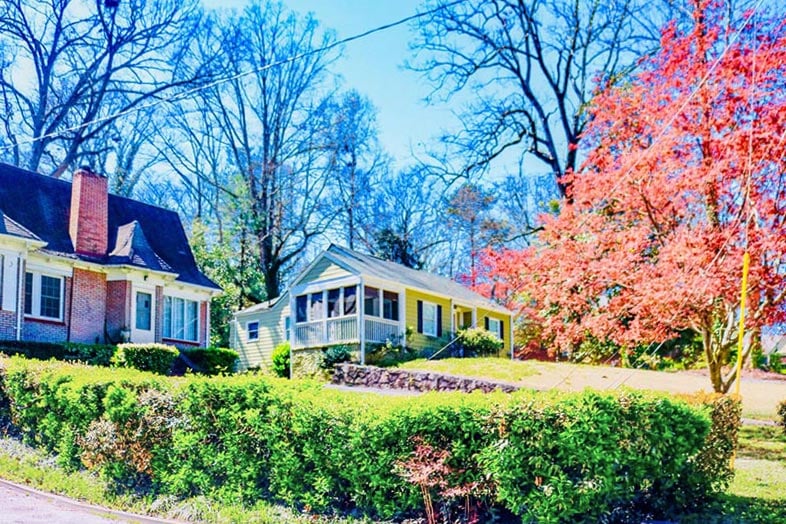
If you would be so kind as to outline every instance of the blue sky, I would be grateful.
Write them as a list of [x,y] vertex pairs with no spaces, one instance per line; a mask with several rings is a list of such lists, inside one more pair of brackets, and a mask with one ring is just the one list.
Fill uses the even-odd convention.
[[[410,23],[390,29],[347,44],[343,56],[336,64],[334,71],[343,76],[343,89],[354,88],[370,99],[378,109],[379,134],[382,145],[395,159],[398,169],[412,163],[411,151],[423,154],[423,144],[438,135],[441,129],[453,127],[456,121],[447,104],[427,106],[422,99],[429,94],[431,87],[419,74],[403,67],[405,60],[413,56],[407,45],[415,36]],[[393,22],[416,13],[422,1],[416,0],[283,0],[286,6],[299,13],[312,12],[323,27],[335,30],[339,39],[358,34],[378,26]],[[202,0],[207,7],[242,7],[248,0]]]

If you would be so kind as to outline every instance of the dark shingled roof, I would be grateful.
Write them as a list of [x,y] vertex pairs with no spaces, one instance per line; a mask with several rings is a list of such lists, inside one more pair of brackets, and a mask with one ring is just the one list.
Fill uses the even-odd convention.
[[[41,175],[9,165],[0,163],[0,208],[6,221],[9,219],[27,233],[47,243],[45,251],[66,257],[82,259],[107,265],[130,265],[153,270],[176,273],[178,281],[216,289],[221,288],[198,270],[179,216],[175,212],[112,194],[108,195],[108,244],[113,252],[100,259],[78,255],[74,252],[68,229],[71,197],[71,183]],[[6,225],[10,235],[25,236],[17,232],[11,232],[12,228]]]
[[36,235],[13,220],[3,213],[2,209],[0,209],[0,234],[20,237],[29,240],[41,241]]

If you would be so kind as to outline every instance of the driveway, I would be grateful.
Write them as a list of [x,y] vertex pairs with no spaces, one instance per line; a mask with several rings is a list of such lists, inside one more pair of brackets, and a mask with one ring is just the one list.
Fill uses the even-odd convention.
[[116,524],[121,523],[158,524],[174,521],[168,521],[125,513],[89,505],[59,496],[46,493],[0,479],[0,524]]

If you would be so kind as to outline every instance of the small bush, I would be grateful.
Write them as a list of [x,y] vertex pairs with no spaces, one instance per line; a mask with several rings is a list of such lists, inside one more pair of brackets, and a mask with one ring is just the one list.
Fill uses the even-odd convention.
[[130,367],[142,371],[148,371],[162,375],[166,375],[170,373],[173,365],[179,354],[179,350],[176,347],[163,344],[149,343],[151,344],[122,344],[118,345],[118,351],[113,362],[122,367]]
[[497,355],[503,346],[503,342],[498,337],[486,330],[481,328],[468,328],[458,332],[458,342],[463,348],[464,352],[464,356],[471,357],[480,356],[478,357]]
[[335,346],[331,346],[325,349],[323,358],[320,364],[320,368],[331,372],[336,365],[341,363],[350,361],[352,358],[352,352],[349,347],[342,345],[337,345]]
[[237,352],[233,350],[225,348],[191,348],[181,350],[181,354],[188,358],[197,368],[198,372],[211,376],[231,373],[235,371],[239,356]]
[[780,424],[782,427],[785,434],[786,432],[786,399],[779,404],[778,411],[778,415],[780,419]]
[[104,344],[85,344],[69,342],[64,344],[66,355],[66,360],[77,360],[92,365],[103,366],[107,366],[111,365],[114,356],[117,350],[117,346]]
[[365,359],[366,364],[381,367],[392,367],[419,358],[419,351],[409,347],[405,347],[390,341],[383,344],[368,344]]
[[275,375],[282,378],[290,378],[290,346],[289,342],[285,342],[275,347],[272,354],[272,370]]

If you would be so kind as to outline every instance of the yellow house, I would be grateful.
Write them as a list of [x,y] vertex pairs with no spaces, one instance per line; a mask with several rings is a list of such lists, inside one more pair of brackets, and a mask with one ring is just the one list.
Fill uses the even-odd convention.
[[332,245],[298,275],[284,294],[276,300],[256,305],[236,313],[232,324],[231,346],[240,353],[241,368],[269,366],[273,347],[288,340],[294,354],[338,344],[354,346],[359,350],[358,359],[363,364],[369,346],[389,342],[406,345],[413,349],[438,351],[453,339],[459,329],[474,327],[485,328],[503,341],[503,351],[510,355],[512,344],[512,313],[503,307],[447,278],[337,246]]

